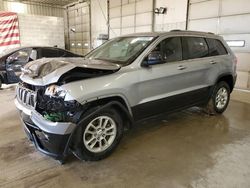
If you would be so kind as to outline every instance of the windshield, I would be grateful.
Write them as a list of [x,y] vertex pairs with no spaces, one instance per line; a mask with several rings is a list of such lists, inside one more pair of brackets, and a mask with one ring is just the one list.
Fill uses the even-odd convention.
[[117,64],[126,65],[130,63],[135,58],[153,41],[154,37],[146,36],[130,36],[128,37],[119,37],[111,40],[107,42],[98,48],[89,53],[86,57],[86,58],[90,59],[94,59],[105,60],[117,63]]

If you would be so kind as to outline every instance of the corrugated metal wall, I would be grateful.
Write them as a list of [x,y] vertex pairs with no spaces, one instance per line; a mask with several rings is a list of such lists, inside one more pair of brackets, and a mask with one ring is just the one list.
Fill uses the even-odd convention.
[[245,45],[242,47],[231,47],[236,54],[238,58],[238,77],[236,85],[239,88],[250,89],[250,1],[248,0],[190,0],[189,8],[189,12],[188,29],[194,30],[205,31],[209,31],[223,36],[225,40],[232,40],[234,41],[241,40],[245,41]]
[[121,35],[137,32],[148,32],[152,31],[153,17],[153,0],[110,0],[109,5],[110,28],[110,38]]
[[[77,53],[84,54],[96,46],[95,44],[100,34],[109,34],[109,38],[136,32],[150,32],[154,30],[159,31],[167,31],[173,29],[185,29],[186,23],[187,0],[112,0],[93,0],[85,2],[73,4],[68,7],[65,13],[65,19],[66,47],[72,51]],[[158,7],[164,6],[168,8],[167,14],[161,15],[154,15],[154,4]],[[82,19],[80,19],[80,10],[83,5],[89,10],[91,9],[90,13],[88,12],[82,15]],[[74,32],[71,30],[73,29],[77,30]],[[177,11],[178,15],[175,14]]]
[[10,11],[20,13],[35,15],[52,16],[59,17],[63,17],[64,9],[63,7],[58,7],[41,4],[31,4],[15,2],[12,2],[0,0],[0,10],[5,11]]

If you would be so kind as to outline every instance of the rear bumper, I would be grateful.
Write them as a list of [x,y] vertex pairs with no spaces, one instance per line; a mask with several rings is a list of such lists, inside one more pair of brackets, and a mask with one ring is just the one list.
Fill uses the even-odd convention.
[[20,113],[22,124],[25,132],[27,136],[34,144],[37,150],[41,152],[58,160],[63,160],[69,153],[69,148],[71,135],[76,125],[69,122],[67,123],[61,122],[63,123],[57,122],[51,122],[45,119],[38,113],[35,110],[27,109],[16,100],[15,101],[16,106]]

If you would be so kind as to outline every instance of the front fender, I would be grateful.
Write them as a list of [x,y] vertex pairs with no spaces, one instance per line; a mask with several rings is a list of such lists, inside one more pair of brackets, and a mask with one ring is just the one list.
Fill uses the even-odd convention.
[[[64,154],[67,155],[70,146],[73,141],[75,134],[80,126],[81,125],[85,123],[92,118],[95,114],[100,112],[101,111],[105,109],[112,108],[114,108],[119,110],[123,113],[120,113],[125,115],[125,118],[127,118],[129,127],[131,127],[132,126],[134,122],[132,117],[128,111],[120,102],[116,101],[112,101],[102,106],[96,107],[94,111],[88,114],[78,121],[77,125],[72,132],[70,136],[67,144],[66,145]],[[123,116],[122,118],[124,118]]]

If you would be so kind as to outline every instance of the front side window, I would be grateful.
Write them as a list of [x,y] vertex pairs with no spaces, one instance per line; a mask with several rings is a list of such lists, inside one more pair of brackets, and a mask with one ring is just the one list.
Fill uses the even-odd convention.
[[153,41],[154,37],[148,36],[130,36],[128,37],[119,37],[111,40],[103,44],[103,45],[89,53],[89,54],[85,57],[89,59],[93,59],[104,60],[114,62],[122,65],[126,65],[128,64],[135,58]]
[[163,61],[170,62],[181,61],[182,59],[182,54],[181,39],[178,37],[174,37],[172,38],[168,38],[163,41],[158,45],[160,45],[161,53],[163,60]]
[[216,39],[212,39],[208,38],[206,39],[209,47],[209,56],[212,56],[223,55],[227,54],[227,52],[225,48],[222,43],[218,40]]
[[24,49],[20,50],[14,53],[7,58],[8,65],[9,64],[17,64],[22,65],[26,64],[29,60],[31,52],[31,49]]
[[183,51],[183,58],[184,60],[191,59],[199,58],[208,57],[208,53],[209,53],[207,44],[204,38],[198,37],[182,37]]
[[149,54],[147,58],[147,64],[151,65],[158,64],[173,62],[180,61],[182,60],[182,51],[181,38],[179,37],[172,37],[165,39],[158,44]]

